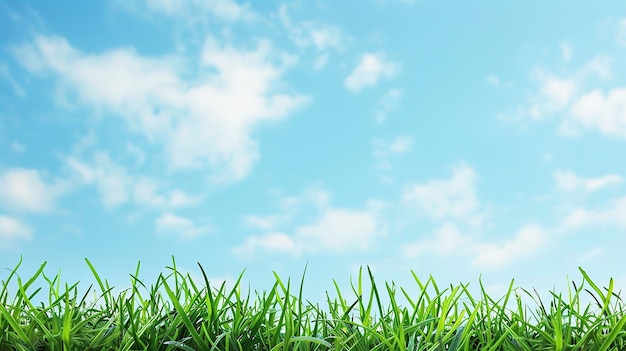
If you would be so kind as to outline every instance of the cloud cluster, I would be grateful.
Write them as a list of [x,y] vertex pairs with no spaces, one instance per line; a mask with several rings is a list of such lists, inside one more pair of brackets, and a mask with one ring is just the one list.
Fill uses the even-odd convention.
[[[541,121],[552,118],[560,119],[557,130],[561,136],[575,137],[589,130],[594,130],[606,135],[626,139],[626,87],[615,87],[604,89],[592,84],[609,81],[614,77],[613,66],[613,58],[606,55],[598,55],[577,69],[565,74],[556,74],[544,67],[535,67],[530,74],[530,80],[536,83],[536,87],[525,103],[518,106],[513,112],[499,114],[498,119],[525,126],[530,122]],[[568,44],[562,43],[561,47],[563,59],[568,62],[571,58],[572,47]]]
[[294,58],[272,50],[270,42],[260,41],[254,50],[242,50],[220,43],[212,37],[207,38],[198,59],[196,79],[186,79],[185,60],[179,57],[147,57],[137,54],[132,48],[121,48],[98,54],[85,54],[71,46],[65,39],[57,36],[37,36],[33,42],[13,47],[12,51],[17,60],[30,72],[37,75],[54,77],[62,99],[97,110],[102,109],[122,118],[131,132],[141,135],[149,142],[164,148],[170,170],[210,168],[213,181],[226,183],[239,181],[248,175],[259,157],[256,141],[252,137],[252,133],[259,124],[282,119],[309,101],[309,96],[281,93],[275,89],[284,71],[294,62]]
[[316,57],[314,61],[313,68],[318,70],[325,67],[330,56],[330,51],[343,51],[348,40],[341,28],[335,25],[325,24],[313,21],[303,21],[295,23],[289,16],[287,4],[282,4],[278,10],[278,17],[292,42],[302,49],[309,47],[314,47]]
[[581,96],[570,108],[571,119],[562,126],[561,130],[568,135],[578,135],[581,130],[587,129],[596,130],[605,135],[612,135],[626,140],[626,88],[616,88],[610,90],[605,93],[599,89],[595,89]]
[[481,270],[488,270],[502,268],[520,260],[527,259],[540,251],[550,242],[543,227],[527,225],[521,228],[512,235],[503,235],[501,240],[490,240],[482,237],[488,227],[486,221],[489,216],[488,208],[478,199],[476,188],[478,178],[475,171],[465,163],[459,163],[452,168],[452,176],[448,179],[436,179],[421,183],[416,183],[406,187],[402,197],[403,203],[415,212],[415,216],[428,219],[437,225],[435,230],[426,233],[425,237],[403,244],[399,247],[400,257],[407,261],[413,261],[425,256],[446,259],[452,257],[463,257],[468,259],[472,266]]
[[65,157],[64,161],[76,186],[93,184],[97,187],[102,204],[109,209],[127,203],[131,201],[138,205],[159,208],[177,208],[196,205],[200,203],[201,199],[178,189],[163,191],[158,188],[163,188],[156,179],[146,176],[129,174],[125,168],[112,160],[107,152],[99,151],[94,153],[91,161],[87,162],[72,156]]

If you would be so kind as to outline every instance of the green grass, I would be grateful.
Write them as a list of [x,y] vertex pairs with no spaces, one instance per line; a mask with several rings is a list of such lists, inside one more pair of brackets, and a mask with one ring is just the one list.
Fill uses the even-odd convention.
[[[242,294],[240,284],[243,272],[232,288],[211,287],[203,268],[199,265],[204,281],[200,284],[176,269],[175,261],[152,285],[146,286],[139,278],[139,264],[131,277],[132,287],[116,295],[87,259],[97,286],[90,286],[85,294],[78,295],[78,284],[61,284],[59,275],[50,278],[44,273],[45,262],[28,281],[23,281],[17,273],[21,260],[0,285],[0,351],[27,350],[263,350],[352,350],[356,351],[385,350],[516,350],[626,350],[626,318],[623,301],[614,290],[613,279],[604,289],[597,286],[581,268],[582,283],[569,286],[566,296],[552,292],[550,301],[542,301],[538,294],[510,285],[508,291],[496,300],[487,294],[481,282],[479,296],[471,296],[467,284],[440,288],[432,277],[423,282],[413,273],[419,292],[413,295],[391,283],[377,284],[369,268],[360,271],[348,294],[340,290],[336,281],[323,306],[304,299],[303,293],[304,278],[294,283],[290,280],[284,281],[276,274],[274,286],[267,291]],[[591,296],[593,303],[582,306],[581,295]],[[536,307],[531,309],[522,299],[531,299]],[[46,289],[35,288],[43,279]],[[42,300],[47,302],[35,303],[36,298]],[[9,284],[16,287],[9,292]]]

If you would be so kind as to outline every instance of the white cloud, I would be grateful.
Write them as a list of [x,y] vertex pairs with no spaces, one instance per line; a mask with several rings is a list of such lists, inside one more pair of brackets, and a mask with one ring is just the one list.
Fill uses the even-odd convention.
[[357,65],[350,75],[346,78],[344,82],[347,89],[354,93],[358,92],[365,88],[374,86],[382,79],[389,79],[394,77],[399,70],[399,65],[391,61],[387,60],[384,53],[367,53],[362,54]]
[[409,136],[398,136],[392,141],[388,142],[381,139],[374,139],[372,142],[374,146],[373,154],[376,162],[375,161],[374,168],[387,170],[392,168],[390,158],[396,155],[403,154],[411,150],[413,146],[413,138]]
[[591,192],[599,190],[603,188],[612,187],[619,185],[623,182],[622,176],[612,174],[600,177],[590,178],[582,178],[571,171],[558,171],[553,173],[553,176],[555,180],[557,190],[568,192],[577,192],[581,191],[586,192]]
[[511,113],[497,115],[498,119],[516,123],[525,126],[528,121],[537,121],[552,117],[558,117],[562,118],[559,128],[560,134],[575,134],[576,123],[572,123],[568,115],[562,113],[578,103],[581,92],[586,84],[593,79],[609,79],[613,77],[612,67],[612,58],[600,55],[594,58],[574,72],[567,75],[556,75],[545,69],[537,67],[533,69],[529,78],[537,84],[536,90],[529,94],[526,103],[519,106]]
[[319,185],[318,185],[308,187],[300,196],[294,196],[292,197],[286,196],[280,199],[280,203],[282,208],[287,211],[291,210],[296,209],[305,205],[312,205],[318,210],[320,210],[329,207],[330,199],[330,194]]
[[343,36],[339,27],[328,25],[318,25],[314,26],[310,29],[310,33],[312,41],[317,50],[323,50],[331,48],[338,50],[342,50],[344,45],[344,40]]
[[580,133],[582,129],[594,129],[599,131],[604,134],[614,136],[621,138],[626,138],[626,88],[617,88],[609,91],[606,95],[598,89],[596,89],[584,95],[571,106],[570,113],[570,117],[561,125],[559,130],[562,134],[575,136]]
[[[332,207],[329,202],[329,196],[327,192],[316,187],[308,189],[300,197],[283,197],[281,215],[272,215],[264,217],[254,216],[244,217],[244,223],[266,231],[264,234],[247,237],[243,243],[232,250],[233,254],[240,257],[248,257],[260,250],[264,252],[286,253],[292,256],[298,256],[305,252],[321,252],[338,254],[348,252],[362,252],[370,250],[375,247],[375,243],[386,235],[386,226],[380,214],[385,205],[377,201],[371,201],[367,203],[364,209],[356,209]],[[280,230],[276,228],[279,224],[286,225],[293,221],[293,217],[301,212],[302,207],[308,204],[313,204],[317,210],[318,214],[313,220],[307,219],[301,224],[294,226],[292,230]],[[289,215],[282,214],[286,210]]]
[[32,235],[32,231],[30,227],[24,223],[14,218],[4,215],[0,215],[0,240],[0,249],[4,248],[1,244],[6,244],[18,239],[30,239]]
[[580,208],[573,210],[563,221],[561,225],[564,230],[575,230],[593,226],[595,227],[602,226],[615,226],[621,228],[626,228],[626,197],[611,201],[607,208],[599,210]]
[[534,254],[548,243],[545,232],[541,227],[527,225],[523,227],[518,231],[513,239],[500,243],[481,243],[473,245],[470,250],[475,254],[475,258],[471,262],[472,265],[483,269],[490,268],[503,267],[510,264],[515,261],[519,260]]
[[196,225],[193,221],[187,218],[175,215],[171,213],[165,213],[156,219],[155,224],[158,232],[177,236],[182,239],[191,239],[207,233],[213,231],[213,227],[209,225],[200,226]]
[[376,122],[380,124],[384,122],[389,114],[394,111],[397,110],[404,96],[404,92],[399,89],[392,89],[385,93],[381,98],[378,103],[377,110],[375,116]]
[[294,58],[274,51],[268,41],[260,41],[254,50],[248,51],[221,45],[211,37],[207,39],[201,53],[201,62],[193,79],[186,80],[190,70],[184,59],[175,57],[153,58],[140,56],[132,49],[126,48],[109,51],[102,54],[84,54],[74,48],[63,38],[52,36],[39,36],[32,42],[11,49],[18,61],[33,74],[53,73],[58,79],[59,90],[67,101],[71,95],[77,102],[97,109],[103,109],[123,118],[132,132],[142,135],[150,142],[163,147],[171,170],[209,168],[213,171],[210,175],[215,182],[235,182],[247,176],[259,157],[256,143],[251,134],[259,124],[268,121],[278,121],[310,100],[307,96],[286,94],[275,91],[282,74],[294,62]]
[[19,168],[12,168],[0,172],[0,204],[3,207],[10,210],[38,213],[45,213],[50,212],[56,208],[56,199],[66,192],[67,188],[66,184],[56,178],[53,183],[46,182],[43,175],[38,170]]
[[457,255],[462,252],[466,251],[467,246],[470,242],[470,238],[462,234],[454,224],[450,222],[445,222],[435,231],[434,235],[430,238],[402,245],[400,249],[401,254],[404,259],[409,260],[425,255],[434,254],[438,256],[447,256],[453,254]]
[[563,78],[547,73],[537,68],[530,76],[539,83],[539,88],[534,102],[528,109],[529,114],[532,119],[541,119],[562,109],[568,105],[573,98],[578,88],[578,86],[574,79],[568,78]]
[[452,177],[448,180],[432,180],[426,183],[420,184],[414,184],[406,188],[402,196],[403,202],[418,211],[419,215],[425,215],[430,218],[435,220],[448,219],[446,218],[464,220],[470,223],[477,224],[482,220],[481,216],[478,212],[480,203],[477,198],[475,188],[477,178],[474,171],[463,162],[453,167],[453,172]]

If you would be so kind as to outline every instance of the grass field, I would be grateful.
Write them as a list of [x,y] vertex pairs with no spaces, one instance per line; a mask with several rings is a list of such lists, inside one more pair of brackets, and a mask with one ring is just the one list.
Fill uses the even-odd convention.
[[[626,313],[619,293],[613,291],[613,279],[604,287],[597,286],[581,267],[582,281],[571,285],[566,293],[551,292],[551,301],[542,301],[537,291],[510,286],[505,294],[496,298],[488,295],[481,283],[479,296],[471,296],[467,284],[440,288],[432,277],[423,282],[412,272],[420,293],[412,294],[392,283],[377,283],[369,269],[362,269],[351,285],[351,291],[341,291],[335,281],[324,304],[310,302],[303,294],[305,275],[297,281],[283,280],[276,274],[274,286],[267,291],[242,294],[241,275],[233,287],[212,287],[203,268],[199,265],[204,281],[200,284],[178,270],[174,258],[170,267],[149,287],[139,277],[140,264],[131,275],[132,286],[118,294],[112,294],[113,288],[100,276],[90,262],[86,261],[96,281],[80,295],[78,284],[62,284],[59,275],[48,277],[44,271],[45,264],[29,279],[20,278],[18,272],[21,261],[0,284],[0,351],[27,350],[353,350],[598,350],[626,350]],[[581,304],[583,295],[590,296],[592,304]],[[32,302],[43,298],[44,304]]]

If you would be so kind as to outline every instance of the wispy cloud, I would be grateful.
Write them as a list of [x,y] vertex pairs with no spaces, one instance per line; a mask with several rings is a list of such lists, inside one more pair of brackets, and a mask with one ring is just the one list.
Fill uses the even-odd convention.
[[311,21],[294,22],[289,15],[287,4],[283,3],[278,10],[278,18],[288,34],[290,39],[300,48],[315,47],[316,55],[313,66],[316,69],[322,69],[328,61],[330,51],[344,51],[348,39],[339,26]]
[[390,141],[387,141],[383,139],[374,139],[372,143],[374,147],[373,154],[375,161],[374,168],[381,170],[388,170],[392,168],[391,158],[397,155],[400,155],[408,152],[412,149],[414,141],[412,137],[408,136],[399,136]]
[[576,230],[593,226],[612,226],[624,229],[626,226],[626,197],[622,197],[611,201],[608,205],[600,209],[590,209],[583,207],[581,207],[571,211],[562,222],[561,227],[565,230]]
[[358,93],[365,88],[374,87],[380,80],[393,78],[398,72],[400,68],[400,65],[387,59],[385,54],[379,52],[377,53],[366,53],[361,55],[359,61],[354,69],[349,76],[345,79],[344,83],[347,89],[354,93]]
[[17,96],[22,98],[26,96],[26,92],[24,89],[13,76],[7,65],[3,63],[4,64],[0,64],[0,78],[5,81],[10,85]]
[[318,23],[313,21],[303,21],[295,24],[288,14],[288,9],[287,4],[281,4],[278,11],[279,18],[282,24],[287,30],[292,41],[301,47],[314,46],[317,51],[324,51],[329,49],[340,50],[344,50],[346,38],[339,27],[334,25]]
[[383,123],[387,118],[390,113],[398,109],[401,102],[404,96],[404,91],[397,89],[391,89],[384,94],[379,101],[375,115],[375,119],[378,124]]
[[199,225],[187,218],[170,213],[164,213],[155,220],[155,225],[158,233],[172,235],[185,240],[192,239],[204,234],[211,232],[215,229],[212,226],[207,224],[203,225]]
[[557,190],[567,192],[592,192],[600,190],[604,188],[617,186],[623,182],[623,178],[619,175],[613,174],[592,178],[583,178],[571,171],[564,171],[563,170],[552,173],[555,180],[555,186]]

